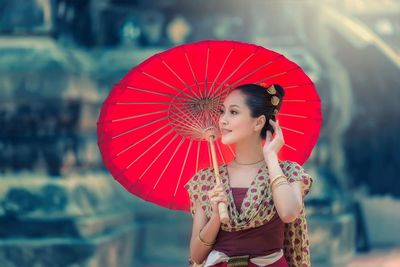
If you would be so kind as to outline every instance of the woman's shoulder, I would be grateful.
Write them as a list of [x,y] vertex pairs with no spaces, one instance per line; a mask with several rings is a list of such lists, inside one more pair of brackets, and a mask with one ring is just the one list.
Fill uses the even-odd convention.
[[281,164],[291,164],[296,162],[294,161],[293,161],[285,159],[286,160],[279,160],[277,161]]
[[298,162],[289,160],[279,160],[280,167],[289,168],[287,169],[291,168],[295,168],[298,169],[302,168],[300,164]]

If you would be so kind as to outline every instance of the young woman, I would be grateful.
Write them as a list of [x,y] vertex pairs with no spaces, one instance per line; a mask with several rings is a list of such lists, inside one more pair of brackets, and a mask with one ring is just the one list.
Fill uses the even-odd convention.
[[[277,155],[284,143],[284,136],[275,116],[281,107],[284,94],[283,88],[277,84],[266,87],[254,84],[245,84],[234,89],[224,100],[219,121],[223,144],[234,144],[236,152],[235,160],[219,166],[221,184],[217,186],[212,167],[200,170],[188,182],[185,186],[191,198],[191,213],[193,217],[192,236],[190,242],[190,256],[189,261],[192,266],[271,266],[275,267],[298,266],[305,267],[310,265],[309,245],[303,199],[310,189],[313,180],[298,163],[290,161],[280,161]],[[226,203],[230,221],[224,225],[220,220],[218,210],[218,202]]]

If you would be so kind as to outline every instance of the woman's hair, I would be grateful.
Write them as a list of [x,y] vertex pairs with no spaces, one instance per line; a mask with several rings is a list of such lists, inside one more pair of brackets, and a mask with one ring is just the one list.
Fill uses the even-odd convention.
[[282,102],[284,95],[284,91],[283,87],[278,84],[273,84],[265,87],[260,85],[254,84],[245,84],[237,87],[233,90],[238,90],[245,95],[245,101],[249,108],[251,117],[255,118],[265,114],[266,119],[266,123],[262,129],[260,135],[262,139],[266,139],[267,130],[274,134],[273,127],[269,124],[269,119],[276,121],[275,114],[281,109]]

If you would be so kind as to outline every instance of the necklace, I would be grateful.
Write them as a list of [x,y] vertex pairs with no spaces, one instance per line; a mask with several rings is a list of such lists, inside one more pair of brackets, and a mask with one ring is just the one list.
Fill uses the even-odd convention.
[[253,165],[258,163],[264,161],[264,158],[259,161],[255,162],[256,163],[245,164],[237,162],[236,158],[235,156],[234,160],[237,164],[242,165]]

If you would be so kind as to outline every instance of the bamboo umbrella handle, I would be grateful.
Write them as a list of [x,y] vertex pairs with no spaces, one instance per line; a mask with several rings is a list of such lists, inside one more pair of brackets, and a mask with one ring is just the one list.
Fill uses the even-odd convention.
[[[221,184],[221,178],[220,180],[218,165],[215,151],[214,140],[214,135],[210,135],[209,141],[211,150],[213,164],[215,179],[216,177],[216,184],[219,185]],[[219,204],[218,202],[218,210],[219,212],[220,220],[222,223],[227,224],[229,221],[229,216],[227,211],[227,207],[225,203],[224,202],[220,202]]]

